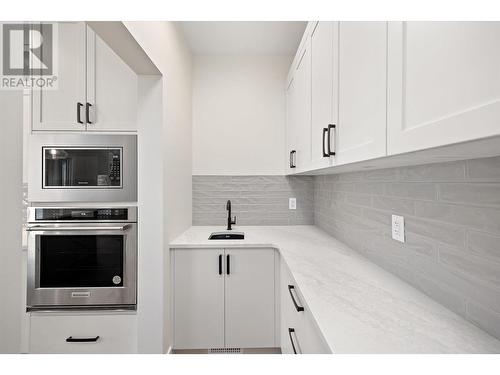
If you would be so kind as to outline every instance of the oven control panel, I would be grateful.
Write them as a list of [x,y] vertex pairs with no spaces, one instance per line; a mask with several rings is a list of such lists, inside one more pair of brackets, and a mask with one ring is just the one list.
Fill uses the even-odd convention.
[[105,220],[120,221],[128,220],[128,208],[35,208],[35,220],[38,221],[101,221]]

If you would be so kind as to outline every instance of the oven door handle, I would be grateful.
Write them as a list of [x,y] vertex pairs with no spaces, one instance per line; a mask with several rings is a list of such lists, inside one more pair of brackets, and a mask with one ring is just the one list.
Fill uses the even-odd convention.
[[28,226],[25,231],[104,231],[109,230],[124,231],[129,228],[130,224],[119,226],[63,226],[65,227],[59,226],[48,226],[38,225]]

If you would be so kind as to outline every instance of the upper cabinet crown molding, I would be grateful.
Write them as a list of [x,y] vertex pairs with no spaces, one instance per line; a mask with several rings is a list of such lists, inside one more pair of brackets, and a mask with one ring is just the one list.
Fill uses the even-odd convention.
[[32,125],[32,131],[137,131],[137,76],[95,32],[83,22],[65,22],[58,24],[58,88],[53,90],[39,89],[32,89],[31,111]]

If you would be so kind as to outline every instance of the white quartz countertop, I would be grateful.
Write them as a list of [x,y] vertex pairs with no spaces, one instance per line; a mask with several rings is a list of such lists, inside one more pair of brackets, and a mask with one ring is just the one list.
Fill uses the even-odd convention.
[[389,273],[315,226],[302,225],[298,226],[236,226],[233,230],[245,232],[245,240],[207,240],[211,232],[224,230],[224,227],[193,226],[170,243],[170,248],[194,248],[272,247],[278,249],[289,268],[310,310],[332,351],[338,353],[500,353],[500,341],[491,336],[436,302],[397,277]]

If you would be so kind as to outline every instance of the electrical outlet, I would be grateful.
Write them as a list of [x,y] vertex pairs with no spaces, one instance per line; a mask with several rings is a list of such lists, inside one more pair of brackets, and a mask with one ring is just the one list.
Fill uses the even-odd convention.
[[397,241],[404,243],[405,241],[404,216],[392,215],[392,238]]
[[289,209],[292,210],[296,210],[297,205],[296,200],[296,198],[289,198]]

